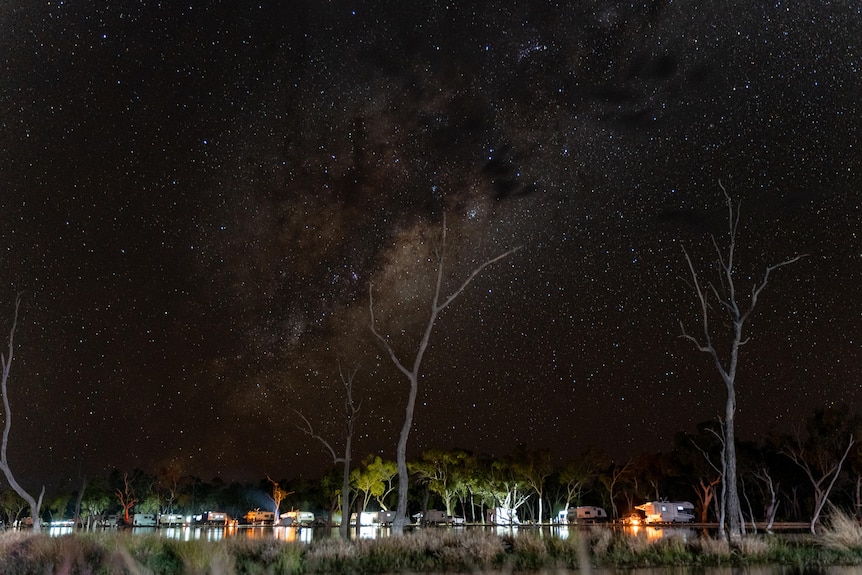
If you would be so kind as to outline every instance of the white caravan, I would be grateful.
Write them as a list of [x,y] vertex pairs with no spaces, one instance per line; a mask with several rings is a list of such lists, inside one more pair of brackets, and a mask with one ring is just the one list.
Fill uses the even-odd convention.
[[694,521],[694,505],[689,502],[679,502],[653,501],[634,507],[644,512],[645,516],[644,520],[646,524],[657,523],[682,523]]
[[568,524],[588,524],[608,521],[608,517],[606,512],[603,508],[594,506],[579,506],[577,507],[569,508],[567,513],[566,520]]

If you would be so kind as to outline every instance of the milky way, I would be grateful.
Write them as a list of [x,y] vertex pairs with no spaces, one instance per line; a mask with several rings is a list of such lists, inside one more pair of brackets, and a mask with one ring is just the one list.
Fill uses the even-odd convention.
[[739,377],[739,432],[750,439],[791,428],[821,404],[859,399],[860,247],[860,84],[862,12],[844,3],[680,2],[472,3],[427,2],[407,8],[393,2],[121,2],[100,6],[66,0],[0,7],[0,163],[1,329],[10,327],[16,292],[23,293],[13,374],[13,460],[26,476],[58,488],[81,474],[97,476],[114,467],[153,469],[172,461],[205,478],[315,477],[329,466],[327,454],[295,428],[291,409],[298,409],[337,439],[338,363],[357,368],[356,386],[363,403],[356,451],[392,457],[406,397],[406,383],[368,330],[368,285],[374,284],[376,315],[399,353],[410,357],[424,327],[443,215],[449,226],[446,287],[454,290],[479,263],[519,245],[519,252],[484,271],[438,321],[425,362],[411,448],[458,447],[503,455],[519,445],[550,447],[562,459],[595,444],[616,458],[669,448],[674,434],[721,414],[722,386],[708,359],[679,338],[679,320],[697,321],[680,242],[684,242],[705,274],[727,227],[719,178],[742,207],[739,253],[740,283],[757,281],[766,265],[804,252],[808,258],[773,275],[755,314]]

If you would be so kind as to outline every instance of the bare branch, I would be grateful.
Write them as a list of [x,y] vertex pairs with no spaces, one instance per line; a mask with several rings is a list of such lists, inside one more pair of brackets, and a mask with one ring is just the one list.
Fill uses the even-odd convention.
[[405,375],[409,378],[412,377],[412,373],[405,367],[397,356],[393,348],[384,336],[377,331],[375,323],[373,292],[373,284],[369,281],[369,300],[370,322],[370,328],[373,334],[383,345],[395,366]]
[[311,423],[302,413],[297,410],[292,408],[292,411],[301,418],[305,425],[295,425],[298,429],[307,435],[319,441],[330,453],[333,459],[334,463],[339,463],[344,461],[343,458],[339,458],[330,443],[323,437],[315,432]]
[[473,280],[473,279],[487,267],[515,253],[520,250],[523,246],[518,246],[485,262],[473,271],[470,275],[461,285],[457,290],[450,295],[438,309],[441,310],[448,306],[452,301],[456,299]]

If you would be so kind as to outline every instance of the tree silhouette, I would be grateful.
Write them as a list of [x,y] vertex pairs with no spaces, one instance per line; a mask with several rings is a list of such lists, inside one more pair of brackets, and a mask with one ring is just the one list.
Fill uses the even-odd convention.
[[[735,432],[736,394],[735,388],[740,349],[748,340],[745,334],[745,325],[757,305],[759,296],[767,284],[772,271],[799,260],[804,256],[800,255],[767,267],[760,283],[754,284],[748,298],[740,297],[736,287],[735,252],[740,214],[723,185],[719,182],[727,203],[729,231],[726,251],[722,251],[713,235],[712,242],[717,256],[718,282],[702,285],[688,252],[683,245],[683,252],[690,272],[698,306],[702,330],[700,338],[688,335],[681,320],[681,337],[692,342],[697,350],[709,354],[726,388],[726,397],[723,426],[725,446],[722,465],[723,475],[723,507],[726,511],[726,517],[719,523],[719,535],[738,542],[742,535],[741,510],[738,489]],[[713,314],[731,326],[729,348],[725,353],[718,350],[712,319]],[[713,299],[718,305],[713,307]]]
[[8,340],[8,355],[0,355],[2,362],[2,379],[0,385],[4,407],[5,422],[0,450],[0,466],[9,484],[15,492],[27,502],[31,510],[33,530],[37,531],[41,529],[40,511],[45,491],[44,485],[38,497],[34,498],[18,483],[11,470],[7,455],[7,450],[12,418],[10,402],[8,392],[8,383],[14,352],[14,336],[17,325],[21,297],[19,293],[15,300],[14,317]]
[[407,443],[412,424],[421,365],[435,324],[440,313],[451,304],[484,269],[516,252],[520,248],[514,248],[486,261],[472,271],[466,280],[448,296],[443,298],[441,294],[443,287],[446,240],[447,229],[444,215],[440,245],[436,250],[437,268],[435,287],[432,298],[428,320],[413,359],[412,365],[408,368],[399,358],[391,344],[376,328],[374,312],[373,284],[369,284],[370,329],[376,338],[380,341],[395,365],[407,378],[409,385],[408,400],[405,411],[405,416],[396,450],[396,461],[399,473],[398,504],[392,527],[393,534],[400,535],[408,522],[407,511],[407,500],[409,484],[409,475],[406,458]]
[[318,440],[331,455],[334,464],[343,463],[341,494],[342,502],[341,509],[342,517],[339,531],[341,536],[346,539],[349,535],[350,482],[351,472],[352,442],[356,423],[361,407],[361,402],[356,401],[353,394],[353,384],[358,368],[354,368],[351,372],[345,374],[339,361],[338,368],[339,374],[344,390],[344,410],[343,414],[345,434],[343,455],[339,457],[328,440],[316,432],[310,421],[299,411],[293,410],[301,419],[304,425],[296,425],[305,434]]

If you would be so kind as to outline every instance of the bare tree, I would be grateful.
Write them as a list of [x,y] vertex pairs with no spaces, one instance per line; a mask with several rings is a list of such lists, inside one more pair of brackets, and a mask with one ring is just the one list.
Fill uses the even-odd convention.
[[609,469],[604,473],[600,474],[599,479],[608,492],[609,499],[612,511],[612,519],[619,519],[618,508],[615,501],[617,493],[617,487],[622,483],[630,479],[633,462],[629,460],[623,467],[613,462]]
[[130,526],[132,522],[130,515],[130,509],[135,506],[138,501],[135,489],[130,478],[128,473],[124,473],[123,478],[123,489],[117,488],[115,490],[115,494],[123,510],[123,520],[126,526]]
[[343,455],[339,457],[329,441],[317,433],[310,422],[303,414],[296,410],[293,411],[302,419],[303,425],[296,426],[307,435],[318,440],[332,456],[334,464],[343,463],[342,485],[342,500],[341,509],[342,517],[339,532],[342,538],[346,539],[349,535],[350,483],[350,476],[352,441],[356,422],[361,406],[361,402],[357,402],[353,395],[353,384],[358,368],[354,368],[351,372],[345,374],[339,361],[338,369],[341,381],[344,388],[344,414],[345,435]]
[[[805,256],[799,255],[767,267],[761,281],[753,285],[749,296],[741,299],[736,289],[735,264],[734,260],[740,212],[719,180],[727,204],[729,229],[728,244],[724,253],[713,235],[712,241],[718,260],[718,283],[709,282],[706,286],[702,286],[690,256],[683,245],[683,252],[690,271],[702,325],[702,339],[688,335],[681,320],[681,337],[692,342],[697,350],[709,354],[719,373],[726,389],[724,424],[725,442],[723,488],[727,525],[723,520],[719,527],[722,536],[729,535],[731,541],[737,541],[742,537],[741,510],[737,482],[737,470],[735,436],[736,391],[735,386],[740,348],[748,341],[744,331],[745,325],[755,308],[762,290],[766,287],[771,272],[783,266],[796,262]],[[719,352],[714,341],[714,329],[710,319],[714,313],[729,323],[732,332],[728,351]],[[718,303],[717,310],[712,305],[713,298]]]
[[280,507],[281,503],[285,498],[294,492],[289,492],[280,487],[280,484],[267,475],[267,479],[272,485],[272,497],[274,504],[274,508],[275,522],[278,523],[280,516]]
[[16,296],[14,316],[8,340],[8,355],[0,354],[0,360],[2,360],[2,379],[0,385],[4,407],[5,422],[0,451],[0,466],[9,484],[16,493],[30,505],[33,529],[37,531],[41,529],[40,511],[45,491],[44,485],[38,497],[34,498],[17,482],[10,468],[7,453],[8,441],[11,428],[11,409],[7,386],[13,359],[14,347],[13,343],[20,305],[21,295]]
[[764,520],[766,524],[765,530],[771,533],[778,508],[780,502],[777,498],[777,492],[780,484],[774,480],[769,472],[768,468],[764,465],[757,470],[753,471],[752,475],[762,483],[762,491],[765,491],[769,497],[764,506]]
[[816,524],[848,456],[856,442],[854,433],[860,424],[845,407],[837,410],[818,410],[808,422],[808,437],[804,443],[800,438],[799,433],[792,439],[786,439],[782,453],[795,463],[805,474],[812,486],[814,494],[814,507],[810,523],[810,530],[814,534]]
[[398,370],[402,372],[409,382],[408,400],[405,411],[405,416],[396,450],[396,461],[399,473],[398,504],[391,531],[395,535],[401,535],[408,522],[407,511],[407,503],[409,476],[406,459],[407,442],[412,425],[421,364],[428,346],[434,326],[440,313],[452,303],[485,268],[515,253],[520,247],[514,248],[486,261],[472,271],[465,281],[448,296],[441,300],[443,285],[447,230],[444,216],[440,243],[436,249],[437,269],[435,288],[433,293],[428,320],[413,359],[412,366],[408,368],[399,358],[391,344],[376,328],[374,312],[373,285],[369,284],[370,329],[376,338],[380,341]]

